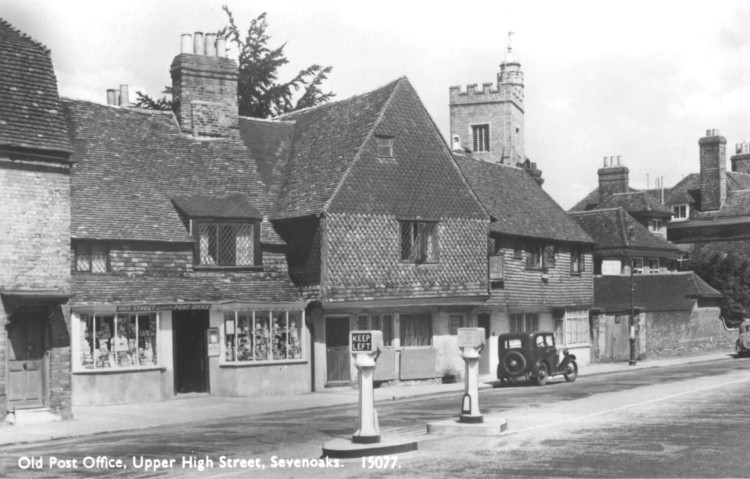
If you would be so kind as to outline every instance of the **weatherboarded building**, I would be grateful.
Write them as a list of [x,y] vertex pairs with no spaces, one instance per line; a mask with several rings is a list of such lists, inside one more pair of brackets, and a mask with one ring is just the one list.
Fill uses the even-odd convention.
[[[492,219],[489,230],[487,254],[489,267],[490,297],[478,315],[479,323],[492,335],[509,332],[544,330],[554,331],[558,345],[567,348],[576,354],[583,365],[589,362],[591,345],[589,323],[589,312],[594,302],[593,293],[593,240],[541,187],[525,169],[477,160],[470,156],[456,154],[462,171],[476,192]],[[481,364],[486,372],[494,371],[497,362],[496,341],[490,341],[491,348]]]

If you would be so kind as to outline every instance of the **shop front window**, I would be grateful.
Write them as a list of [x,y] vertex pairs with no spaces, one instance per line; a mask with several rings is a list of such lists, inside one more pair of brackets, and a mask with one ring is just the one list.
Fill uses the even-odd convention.
[[232,363],[245,362],[299,360],[303,359],[301,336],[302,313],[298,311],[244,311],[242,312],[225,312],[224,317],[224,362]]
[[136,314],[101,315],[97,314],[92,315],[84,314],[79,317],[78,367],[88,370],[100,370],[124,368],[152,367],[158,365],[156,341],[158,328],[158,317],[156,313],[140,313]]

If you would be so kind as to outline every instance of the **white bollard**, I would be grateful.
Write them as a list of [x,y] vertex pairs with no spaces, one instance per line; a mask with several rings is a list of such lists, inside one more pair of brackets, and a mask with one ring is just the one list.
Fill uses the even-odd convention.
[[459,418],[459,422],[466,423],[483,423],[483,417],[479,409],[479,396],[478,387],[479,367],[478,365],[481,353],[485,346],[485,335],[484,328],[458,328],[458,345],[461,351],[461,355],[465,362],[465,382],[464,395],[462,399],[461,410],[461,414]]
[[374,407],[374,391],[373,378],[377,360],[382,346],[382,331],[351,331],[350,336],[350,351],[354,358],[354,363],[358,370],[359,388],[359,427],[352,436],[352,442],[359,444],[371,444],[381,442],[377,413]]

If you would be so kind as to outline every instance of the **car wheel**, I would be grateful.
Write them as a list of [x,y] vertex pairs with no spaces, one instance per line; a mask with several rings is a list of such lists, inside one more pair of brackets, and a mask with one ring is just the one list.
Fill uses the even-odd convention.
[[516,351],[509,351],[506,355],[503,361],[503,368],[509,376],[515,377],[521,374],[525,371],[526,367],[526,360],[523,354]]
[[549,376],[549,371],[548,367],[546,363],[541,363],[538,367],[536,376],[534,379],[538,385],[542,386],[546,384]]
[[572,362],[566,366],[568,372],[564,373],[564,377],[567,382],[573,382],[577,379],[578,371],[578,367],[576,362]]

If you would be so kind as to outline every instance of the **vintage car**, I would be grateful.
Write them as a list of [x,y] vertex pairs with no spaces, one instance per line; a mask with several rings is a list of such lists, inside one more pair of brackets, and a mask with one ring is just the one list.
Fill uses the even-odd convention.
[[562,359],[558,359],[558,351],[555,345],[554,332],[539,332],[507,333],[498,336],[498,347],[499,361],[497,369],[497,377],[502,384],[520,379],[533,380],[540,385],[544,385],[549,377],[563,374],[567,382],[572,382],[576,380],[578,373],[578,367],[574,356],[564,349]]
[[743,356],[750,355],[750,319],[746,319],[739,325],[739,337],[736,343],[736,352],[738,356]]

